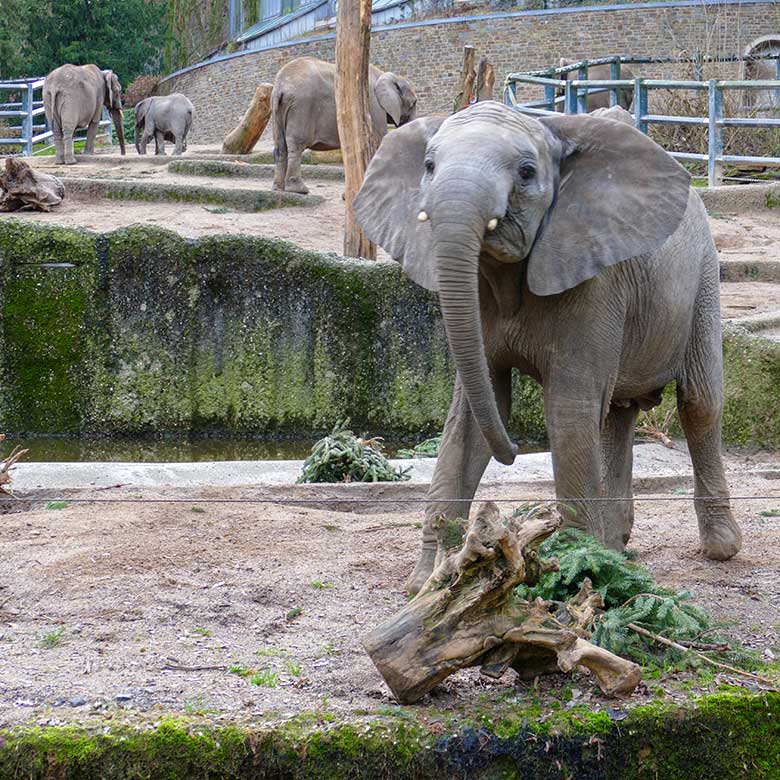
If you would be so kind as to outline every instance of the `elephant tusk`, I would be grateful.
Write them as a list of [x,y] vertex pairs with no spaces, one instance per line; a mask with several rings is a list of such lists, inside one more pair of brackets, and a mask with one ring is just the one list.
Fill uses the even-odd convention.
[[490,231],[494,231],[496,228],[498,224],[498,219],[496,218],[492,218],[487,224],[487,230]]
[[423,211],[422,209],[417,216],[417,218],[419,222],[423,222],[428,221],[429,218],[427,212]]

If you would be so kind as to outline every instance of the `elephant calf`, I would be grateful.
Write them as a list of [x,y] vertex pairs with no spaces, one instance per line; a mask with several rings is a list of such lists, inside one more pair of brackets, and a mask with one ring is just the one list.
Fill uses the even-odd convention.
[[[597,109],[610,107],[610,91],[600,91],[598,92],[589,92],[586,101],[587,112],[591,112]],[[611,80],[611,65],[599,65],[588,68],[588,80]],[[629,111],[633,101],[633,90],[619,90],[617,106]],[[625,80],[631,80],[635,79],[633,70],[622,64],[620,79]],[[565,76],[566,81],[572,81],[580,78],[577,70],[568,72]],[[575,62],[561,57],[559,66],[564,67]],[[556,111],[563,112],[565,107],[563,101],[556,103]],[[564,96],[564,90],[557,90],[557,97]]]
[[138,154],[145,155],[148,141],[155,138],[155,155],[165,155],[165,139],[175,143],[174,155],[181,155],[186,148],[186,137],[190,129],[194,114],[193,103],[182,93],[174,93],[167,96],[155,96],[144,99],[135,106],[135,143]]
[[446,553],[446,522],[467,518],[471,501],[491,456],[510,465],[518,452],[506,429],[511,406],[512,368],[517,368],[542,384],[557,497],[569,500],[576,513],[569,519],[615,549],[624,549],[633,525],[632,462],[635,420],[640,411],[660,404],[664,387],[676,381],[678,411],[692,460],[701,549],[706,558],[725,561],[740,550],[741,532],[732,515],[720,448],[723,399],[719,261],[702,201],[690,186],[690,175],[664,150],[626,122],[591,115],[527,117],[496,102],[486,100],[447,118],[421,118],[385,137],[370,164],[355,203],[355,214],[366,235],[399,261],[409,278],[438,294],[447,338],[457,371],[455,390],[426,507],[422,555],[408,587],[417,592],[430,574],[438,555]]
[[[302,57],[291,61],[278,71],[271,98],[274,130],[274,155],[276,167],[274,189],[307,194],[309,190],[301,179],[301,157],[305,150],[331,150],[340,148],[337,121],[335,91],[335,65],[310,57]],[[417,96],[408,81],[390,72],[383,72],[369,65],[369,94],[373,129],[380,138],[387,133],[388,120],[398,127],[415,118]]]

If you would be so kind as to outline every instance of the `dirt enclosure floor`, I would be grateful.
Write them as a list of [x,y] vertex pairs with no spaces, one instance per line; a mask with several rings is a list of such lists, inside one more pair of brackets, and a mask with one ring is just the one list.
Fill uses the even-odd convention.
[[[72,505],[0,515],[0,727],[25,722],[52,724],[102,717],[153,718],[170,711],[257,722],[275,721],[310,711],[347,715],[379,713],[395,703],[360,645],[360,637],[406,603],[403,583],[417,556],[421,510],[359,514],[296,506],[198,503],[206,499],[252,495],[250,490],[209,489],[185,494],[169,489],[146,490],[145,497],[187,497],[184,504]],[[761,455],[763,476],[741,472],[745,457],[729,457],[730,478],[734,495],[762,495],[770,498],[734,504],[745,538],[744,550],[729,563],[707,562],[698,552],[695,514],[691,502],[637,503],[637,521],[630,545],[662,584],[691,591],[697,603],[728,624],[724,632],[770,657],[780,655],[780,518],[766,515],[780,508],[780,458]],[[495,683],[470,670],[451,677],[423,701],[421,707],[462,711],[491,701],[520,702],[529,695],[529,684],[519,682],[511,670]],[[622,706],[681,695],[672,678],[651,681]],[[601,697],[587,677],[575,675],[573,697],[597,709],[618,704]],[[481,494],[517,499],[548,494],[545,490],[487,487]],[[753,683],[720,672],[710,686]],[[265,685],[254,684],[231,665],[262,674]],[[119,488],[108,492],[115,497],[139,497],[139,489]],[[550,678],[552,696],[568,680],[558,676]],[[677,497],[686,490],[678,488],[662,494]]]

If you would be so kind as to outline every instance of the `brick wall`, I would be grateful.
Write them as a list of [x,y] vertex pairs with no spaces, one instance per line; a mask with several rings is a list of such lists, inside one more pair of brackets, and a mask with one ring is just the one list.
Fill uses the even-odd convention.
[[[556,64],[560,56],[576,59],[622,54],[632,56],[658,56],[700,53],[740,54],[755,37],[780,30],[780,2],[768,1],[702,0],[692,2],[656,3],[545,11],[528,11],[405,23],[373,30],[371,61],[379,67],[409,77],[419,94],[419,110],[422,114],[449,110],[465,44],[476,45],[478,53],[487,55],[496,69],[497,84],[501,84],[508,72],[541,68]],[[240,119],[259,82],[272,81],[281,65],[297,57],[307,55],[333,61],[335,35],[313,37],[262,51],[238,54],[175,74],[160,84],[160,92],[184,92],[196,106],[196,117],[190,137],[192,143],[219,142]],[[675,66],[638,66],[639,75],[674,77]]]

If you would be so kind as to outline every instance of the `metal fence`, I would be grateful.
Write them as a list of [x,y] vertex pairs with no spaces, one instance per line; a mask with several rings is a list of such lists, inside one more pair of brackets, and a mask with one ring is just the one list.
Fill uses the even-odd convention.
[[[647,135],[650,124],[658,124],[706,127],[708,132],[708,149],[706,154],[693,151],[669,151],[672,156],[687,161],[706,162],[709,186],[722,184],[724,164],[742,164],[780,167],[780,157],[768,157],[724,154],[724,129],[740,127],[759,128],[780,128],[780,118],[761,116],[724,117],[724,92],[737,89],[741,95],[756,91],[764,91],[772,95],[773,114],[780,110],[780,54],[769,54],[750,58],[774,60],[778,75],[776,80],[675,80],[638,78],[621,80],[621,64],[692,62],[681,58],[633,58],[616,56],[592,60],[584,60],[563,67],[527,73],[512,73],[507,76],[504,88],[504,102],[527,115],[547,115],[556,112],[556,107],[568,114],[586,113],[588,94],[609,92],[609,106],[618,105],[621,91],[632,92],[635,127]],[[706,91],[708,98],[708,116],[673,116],[649,113],[649,93],[657,89]],[[544,99],[524,102],[517,97],[518,85],[544,88]],[[693,61],[695,75],[701,76],[702,66],[709,62],[733,62],[746,60],[735,56],[714,58],[701,57]],[[588,79],[589,69],[598,65],[610,65],[610,79]],[[575,71],[579,78],[569,80],[566,75]]]
[[[9,102],[0,102],[0,153],[0,157],[20,154],[27,156],[44,153],[52,148],[51,140],[52,134],[46,119],[42,95],[44,78],[34,78],[5,81],[0,81],[0,101],[7,97]],[[109,143],[111,142],[111,122],[106,108],[99,126],[107,128]],[[5,151],[9,147],[18,147],[20,151]],[[74,141],[82,139],[81,135],[74,135]]]

